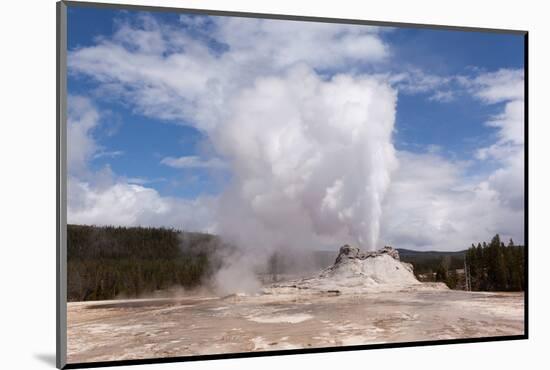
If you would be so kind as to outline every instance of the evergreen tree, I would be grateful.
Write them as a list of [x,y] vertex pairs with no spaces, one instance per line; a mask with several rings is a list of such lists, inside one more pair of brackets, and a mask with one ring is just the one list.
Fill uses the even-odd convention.
[[465,255],[469,271],[471,290],[494,291],[492,290],[509,291],[524,290],[524,247],[515,245],[511,238],[506,246],[500,239],[498,234],[492,238],[490,243],[480,243],[476,246],[472,245]]
[[198,233],[189,233],[166,228],[120,227],[104,227],[68,225],[67,230],[67,295],[69,301],[77,301],[111,299],[121,295],[125,297],[136,297],[142,294],[177,286],[192,288],[208,280],[213,273],[220,268],[222,262],[218,250],[223,247],[225,254],[230,254],[234,247],[223,243],[214,235]]

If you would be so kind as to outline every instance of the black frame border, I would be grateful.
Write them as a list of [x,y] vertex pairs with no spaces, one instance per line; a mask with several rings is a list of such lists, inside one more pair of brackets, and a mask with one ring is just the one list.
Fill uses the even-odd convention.
[[[451,26],[447,25],[396,22],[292,15],[171,7],[62,0],[56,3],[56,121],[57,125],[56,148],[56,173],[57,177],[56,190],[56,234],[57,238],[56,263],[56,367],[60,369],[74,369],[182,362],[306,354],[366,350],[373,349],[399,348],[457,344],[479,343],[529,339],[529,252],[529,235],[528,220],[529,216],[528,165],[529,150],[528,117],[529,108],[528,47],[529,32],[525,30]],[[524,334],[520,335],[420,341],[331,347],[323,347],[282,350],[214,354],[95,362],[73,363],[66,363],[67,328],[66,313],[66,197],[66,128],[67,88],[66,84],[67,68],[67,10],[68,6],[140,11],[197,14],[215,16],[226,16],[314,22],[413,28],[522,35],[524,39],[524,223],[525,267],[524,276],[526,288],[524,292]]]

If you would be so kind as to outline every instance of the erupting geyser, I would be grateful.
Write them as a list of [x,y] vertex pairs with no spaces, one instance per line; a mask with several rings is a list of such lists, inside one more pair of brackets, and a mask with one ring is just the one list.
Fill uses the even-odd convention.
[[[396,91],[388,84],[373,76],[340,74],[325,79],[306,66],[298,64],[279,76],[266,76],[256,79],[253,85],[228,98],[223,111],[223,124],[216,125],[208,135],[219,153],[227,160],[232,176],[230,184],[221,196],[216,213],[218,218],[215,232],[242,249],[241,258],[225,260],[224,272],[232,276],[240,276],[243,269],[253,270],[253,261],[267,260],[274,251],[323,248],[339,242],[351,243],[373,251],[379,239],[383,200],[391,181],[391,175],[398,165],[392,140],[395,120]],[[248,283],[243,286],[243,279],[228,279],[225,274],[216,280],[225,292],[247,291]]]
[[276,251],[323,248],[339,242],[351,243],[373,251],[378,242],[381,224],[382,203],[391,181],[391,175],[398,165],[392,138],[394,128],[397,93],[388,83],[374,76],[364,75],[338,74],[327,78],[318,75],[315,70],[299,63],[280,74],[258,77],[251,85],[219,100],[224,102],[222,110],[213,116],[217,117],[206,130],[209,138],[218,153],[224,158],[231,173],[231,180],[217,202],[214,232],[241,249],[238,256],[225,259],[221,275],[215,279],[222,292],[253,292],[252,286],[259,286],[254,277],[255,265],[266,261]]
[[267,255],[284,247],[295,249],[333,245],[338,241],[357,245],[373,250],[378,243],[383,200],[397,163],[392,138],[395,119],[396,91],[389,85],[371,76],[336,75],[329,79],[320,77],[310,68],[302,65],[291,68],[283,75],[258,78],[253,86],[232,97],[224,108],[224,123],[211,133],[211,138],[218,151],[228,160],[232,173],[232,185],[223,193],[218,212],[219,218],[216,232],[257,256],[259,248],[267,251]]

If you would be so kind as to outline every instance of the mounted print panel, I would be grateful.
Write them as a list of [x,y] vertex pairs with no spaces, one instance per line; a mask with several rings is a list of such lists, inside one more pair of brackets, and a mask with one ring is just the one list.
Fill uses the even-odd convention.
[[526,32],[177,9],[66,2],[58,4],[58,93],[60,142],[58,367],[78,367],[313,352],[526,338],[527,241],[526,220]]

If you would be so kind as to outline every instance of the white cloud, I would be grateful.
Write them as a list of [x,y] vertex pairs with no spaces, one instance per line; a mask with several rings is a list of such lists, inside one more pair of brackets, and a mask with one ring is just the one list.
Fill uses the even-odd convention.
[[162,178],[155,178],[151,179],[142,177],[131,177],[129,178],[125,178],[125,181],[129,183],[130,184],[144,185],[153,183],[162,182],[166,181],[166,178],[160,177]]
[[501,69],[495,72],[483,73],[473,79],[467,80],[462,80],[463,84],[472,90],[476,97],[488,103],[495,103],[519,100],[523,100],[524,90],[524,76],[522,70]]
[[450,90],[446,91],[441,91],[439,90],[434,92],[432,96],[429,97],[429,100],[434,101],[445,103],[448,102],[455,100],[455,94],[454,92]]
[[520,207],[509,202],[505,197],[523,194],[522,189],[515,189],[517,178],[522,179],[522,172],[515,167],[510,173],[514,176],[503,181],[509,189],[494,186],[494,175],[500,176],[498,171],[484,179],[471,179],[466,174],[468,163],[453,162],[437,154],[430,153],[422,154],[400,151],[398,155],[400,165],[393,178],[384,206],[382,229],[382,240],[397,247],[431,250],[457,250],[467,248],[471,243],[490,239],[495,233],[500,233],[503,238],[513,237],[516,242],[523,242],[524,235],[523,224],[523,205],[520,201]]
[[385,74],[391,84],[397,88],[401,92],[408,94],[414,94],[432,92],[448,86],[453,80],[453,76],[441,76],[429,73],[417,68],[407,68],[406,70],[398,73],[389,74]]
[[492,162],[495,169],[481,177],[469,178],[466,174],[469,163],[457,163],[443,157],[436,151],[430,151],[426,154],[416,154],[408,152],[399,152],[398,157],[400,165],[394,176],[384,207],[382,238],[397,246],[438,250],[467,248],[472,242],[487,240],[498,232],[505,238],[511,237],[521,244],[524,240],[524,124],[523,73],[519,70],[500,70],[496,72],[482,73],[473,78],[463,77],[457,80],[473,96],[485,104],[502,104],[502,111],[488,120],[485,125],[496,128],[496,140],[493,144],[479,149],[476,156],[478,160]]
[[509,142],[515,144],[524,144],[524,102],[523,98],[518,98],[506,103],[505,107],[503,112],[489,120],[487,123],[489,126],[498,128],[499,142],[501,143],[505,143]]
[[68,98],[67,137],[67,162],[69,175],[87,176],[89,162],[94,159],[105,157],[117,157],[125,153],[119,150],[108,151],[95,140],[95,130],[104,125],[105,116],[110,116],[101,113],[92,100],[84,96],[70,95]]
[[499,71],[479,76],[476,80],[478,90],[475,96],[488,103],[503,103],[504,107],[501,113],[488,120],[486,124],[497,129],[497,141],[493,144],[478,151],[478,158],[495,161],[500,166],[487,179],[488,186],[498,192],[502,202],[513,209],[523,210],[524,204],[524,150],[524,83],[523,70],[500,70]]
[[79,96],[68,96],[67,142],[67,149],[68,169],[69,173],[83,173],[87,167],[87,163],[97,152],[99,148],[92,136],[93,131],[99,124],[99,114],[96,108],[89,99]]
[[[228,17],[211,17],[212,26],[206,35],[202,28],[196,26],[197,18],[184,19],[185,23],[180,27],[157,23],[154,17],[143,16],[136,24],[122,23],[112,39],[100,39],[96,45],[69,51],[68,64],[70,73],[86,74],[101,83],[102,95],[116,96],[128,100],[135,109],[145,115],[194,125],[199,129],[207,131],[224,120],[225,99],[236,94],[243,88],[252,85],[258,76],[278,75],[294,65],[305,64],[312,68],[326,68],[337,69],[355,63],[374,63],[384,60],[389,54],[388,46],[384,44],[378,34],[377,28],[362,26],[268,20]],[[206,39],[227,47],[227,51],[220,54],[207,47]],[[191,37],[184,26],[193,28],[196,38]]]
[[515,100],[510,102],[505,103],[503,111],[486,122],[487,125],[498,129],[497,134],[497,141],[491,145],[486,147],[480,148],[477,153],[477,158],[484,160],[495,160],[506,164],[509,160],[516,161],[516,157],[521,156],[523,159],[524,145],[524,100]]
[[233,17],[220,17],[214,30],[214,38],[230,46],[232,57],[241,62],[251,60],[267,60],[273,68],[284,68],[297,63],[304,63],[314,68],[340,68],[355,62],[379,62],[389,57],[389,48],[382,41],[378,35],[378,28],[359,25],[351,25],[311,22],[268,20]]
[[197,168],[218,169],[222,169],[227,167],[227,163],[218,158],[202,159],[197,156],[183,156],[178,158],[170,157],[162,158],[161,163],[168,166],[176,168]]
[[399,91],[406,94],[429,94],[428,100],[444,103],[451,102],[461,95],[470,95],[486,104],[493,104],[514,101],[523,99],[524,83],[523,71],[519,69],[502,69],[492,72],[488,72],[478,69],[471,75],[455,75],[443,76],[430,73],[417,68],[406,66],[399,72],[378,74],[383,78],[388,80]]
[[111,157],[121,155],[121,151],[105,151],[94,137],[94,130],[102,124],[101,120],[103,115],[90,99],[80,96],[69,96],[68,103],[67,148],[68,171],[67,190],[67,222],[73,224],[116,225],[130,226],[137,225],[175,227],[188,230],[211,231],[215,229],[213,213],[216,202],[215,198],[206,197],[190,200],[160,196],[156,190],[142,185],[156,180],[136,179],[128,179],[115,175],[108,166],[98,171],[91,170],[89,166],[91,160],[107,156]]
[[107,157],[111,158],[120,156],[124,154],[124,151],[119,150],[113,151],[108,151],[102,150],[96,152],[93,157],[95,159]]
[[139,185],[133,184],[114,178],[107,184],[100,184],[69,177],[68,182],[68,202],[67,217],[70,224],[110,225],[133,226],[139,225],[172,227],[187,230],[214,231],[216,225],[212,223],[216,199],[211,197],[205,197],[189,200],[178,198],[162,197],[156,190]]

